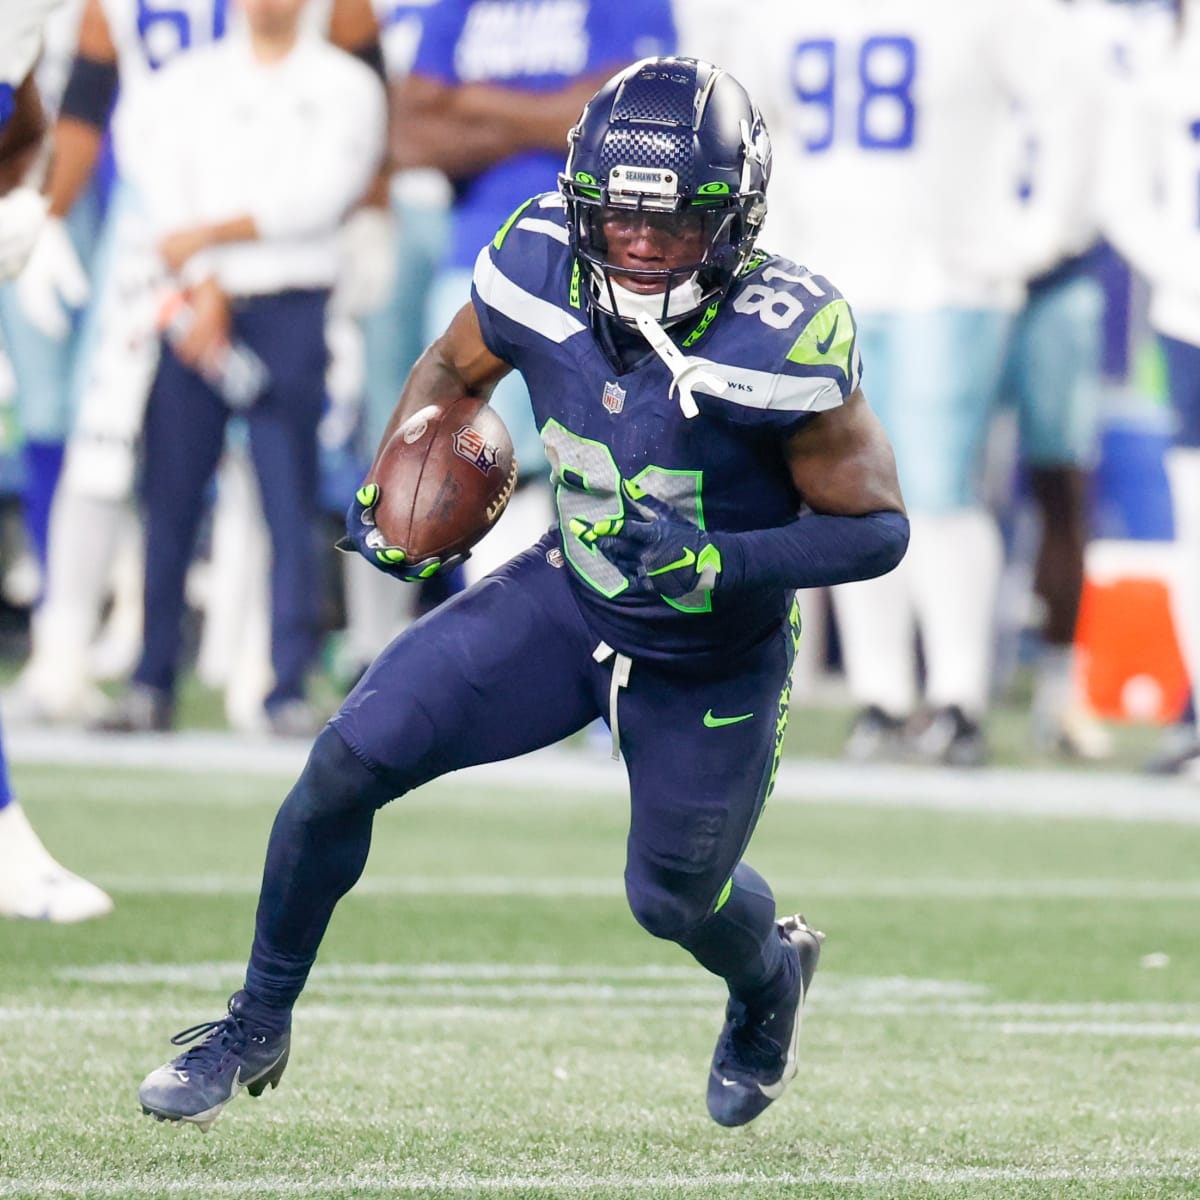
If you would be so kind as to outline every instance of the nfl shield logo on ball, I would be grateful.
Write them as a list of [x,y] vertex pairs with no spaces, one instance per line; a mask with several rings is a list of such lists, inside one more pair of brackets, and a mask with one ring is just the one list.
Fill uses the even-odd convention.
[[464,425],[454,434],[454,449],[456,454],[470,462],[485,475],[498,462],[499,448],[494,444],[486,441],[476,429],[469,425]]
[[627,391],[614,382],[605,382],[602,400],[604,408],[611,414],[616,415],[622,410]]

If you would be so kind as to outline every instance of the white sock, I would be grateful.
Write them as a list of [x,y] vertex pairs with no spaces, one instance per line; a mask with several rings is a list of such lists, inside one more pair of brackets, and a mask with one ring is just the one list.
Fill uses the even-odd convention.
[[355,671],[368,664],[414,619],[419,587],[393,579],[375,568],[359,554],[343,555],[343,584],[345,596],[346,625],[342,654],[347,668]]
[[875,705],[894,717],[907,717],[917,705],[914,650],[914,623],[907,561],[903,560],[894,571],[875,579],[843,585],[831,589],[847,681],[852,698],[859,707]]
[[966,509],[946,514],[917,514],[910,517],[911,537],[907,556],[913,595],[925,656],[927,702],[934,708],[955,705],[977,720],[988,708],[994,641],[994,608],[1004,552],[993,516],[983,509]]
[[1032,713],[1035,720],[1053,722],[1073,706],[1075,701],[1075,656],[1073,646],[1044,644],[1041,648],[1035,670],[1034,691],[1032,703]]
[[50,523],[45,597],[33,620],[31,657],[22,678],[33,694],[53,708],[67,698],[84,693],[88,686],[88,653],[108,591],[110,573],[118,541],[129,510],[127,500],[94,497],[73,489],[64,475],[53,499]]
[[128,506],[122,515],[110,576],[112,604],[103,627],[89,654],[89,668],[93,678],[105,680],[125,679],[132,673],[141,655],[143,642],[144,582],[144,550],[142,525],[138,515]]
[[[1172,612],[1185,664],[1195,689],[1200,689],[1200,448],[1174,448],[1166,454],[1166,465],[1170,486],[1175,527],[1176,569],[1175,585],[1172,589]],[[1200,710],[1195,721],[1200,731]]]

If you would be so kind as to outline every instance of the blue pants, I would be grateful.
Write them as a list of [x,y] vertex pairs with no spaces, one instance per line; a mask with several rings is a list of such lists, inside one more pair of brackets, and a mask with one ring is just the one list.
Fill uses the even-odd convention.
[[1031,291],[1025,307],[1015,320],[1002,386],[1005,397],[1015,404],[1019,421],[1021,458],[1034,467],[1091,467],[1096,457],[1100,408],[1101,331],[1103,319],[1103,293],[1100,283],[1090,274],[1081,270],[1051,285]]
[[984,310],[943,310],[934,312],[857,314],[858,343],[865,365],[863,389],[893,445],[901,487],[910,513],[939,515],[979,505],[980,465],[997,394],[1011,317],[1003,312]]
[[1168,392],[1176,423],[1173,441],[1176,446],[1191,449],[1200,448],[1200,345],[1160,335],[1166,368]]
[[[260,355],[270,374],[270,386],[244,414],[271,542],[271,657],[276,681],[266,700],[267,707],[304,695],[305,676],[317,650],[319,635],[316,547],[313,528],[318,496],[318,426],[325,392],[324,292],[293,292],[247,300],[235,309],[233,334]],[[174,688],[181,647],[185,576],[194,551],[207,491],[221,455],[229,409],[211,387],[165,346],[147,405],[140,495],[146,513],[146,574],[143,654],[133,681],[170,692]]]
[[[575,604],[567,572],[548,537],[408,628],[378,657],[318,740],[303,774],[281,810],[269,846],[248,988],[267,1002],[289,1004],[299,992],[333,905],[363,869],[374,809],[437,776],[470,765],[510,758],[554,742],[609,714],[612,664],[593,658],[598,643]],[[671,665],[636,659],[617,701],[621,742],[632,796],[625,879],[628,902],[638,922],[652,934],[677,942],[739,994],[751,993],[774,977],[780,955],[771,890],[741,861],[773,781],[786,720],[790,673],[800,629],[797,617],[736,659]]]

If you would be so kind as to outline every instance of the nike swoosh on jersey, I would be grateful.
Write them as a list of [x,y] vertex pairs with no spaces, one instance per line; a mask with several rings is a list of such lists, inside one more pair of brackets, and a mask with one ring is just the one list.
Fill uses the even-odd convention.
[[704,715],[703,724],[708,728],[717,728],[743,722],[752,718],[754,714],[750,713],[729,717],[716,717],[710,708]]
[[837,334],[838,329],[840,322],[840,313],[835,319],[834,324],[828,335],[825,339],[819,339],[816,343],[816,348],[819,354],[824,355],[829,351]]

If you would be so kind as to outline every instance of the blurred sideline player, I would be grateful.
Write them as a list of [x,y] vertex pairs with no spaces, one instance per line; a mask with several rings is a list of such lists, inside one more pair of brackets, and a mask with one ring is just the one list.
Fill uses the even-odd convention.
[[[393,136],[394,156],[399,167],[436,167],[453,182],[454,192],[448,242],[428,299],[428,330],[443,330],[468,297],[477,250],[524,199],[555,184],[565,134],[596,87],[616,69],[643,57],[674,52],[676,40],[669,0],[543,0],[535,6],[496,4],[486,0],[442,0],[427,11],[412,73],[398,89]],[[479,546],[465,568],[468,579],[475,579],[539,537],[551,512],[544,455],[529,416],[528,389],[516,372],[498,386],[491,400],[510,430],[520,471],[518,490],[496,530]]]
[[[425,167],[395,171],[390,179],[389,200],[394,233],[388,262],[391,284],[384,298],[361,314],[363,367],[361,423],[362,443],[370,451],[378,444],[409,371],[428,342],[427,303],[433,278],[446,241],[451,190],[449,182],[439,169]],[[345,589],[346,627],[337,670],[345,677],[356,678],[385,645],[416,615],[419,589],[397,589],[355,555],[343,559]],[[425,16],[438,0],[376,0],[375,8],[389,89],[397,91],[410,71],[416,55]]]
[[[1194,690],[1200,677],[1200,190],[1200,2],[1187,0],[1178,11],[1176,37],[1158,60],[1146,63],[1131,75],[1115,106],[1105,170],[1106,229],[1112,241],[1151,286],[1150,322],[1158,335],[1165,358],[1168,389],[1177,425],[1166,463],[1171,492],[1177,554],[1172,614]],[[1200,727],[1159,769],[1200,775]]]
[[[38,191],[23,181],[42,150],[47,125],[32,74],[41,44],[43,23],[56,0],[40,0],[0,14],[0,283],[9,280],[21,269],[32,248],[45,212],[45,202]],[[66,922],[101,916],[111,911],[112,902],[103,891],[60,866],[47,852],[12,793],[3,748],[0,744],[0,915]]]
[[[95,264],[95,282],[84,322],[79,409],[52,505],[45,599],[33,624],[33,652],[19,682],[29,708],[51,718],[93,716],[103,702],[87,678],[88,651],[105,597],[112,558],[123,537],[137,536],[130,500],[144,405],[157,360],[157,307],[162,270],[139,195],[138,170],[154,171],[154,162],[139,162],[144,95],[156,70],[178,54],[221,38],[237,14],[229,0],[201,0],[185,9],[146,9],[134,0],[87,0],[80,28],[78,47],[55,132],[56,151],[48,185],[50,218],[61,219],[71,210],[96,166],[110,112],[117,179]],[[17,287],[28,314],[61,313],[70,300],[69,281],[76,269],[60,236],[52,232],[55,254],[34,254]],[[329,18],[329,39],[382,71],[377,28],[368,0],[333,0]]]
[[[846,748],[850,757],[866,759],[908,754],[939,763],[978,764],[987,756],[983,727],[991,683],[994,601],[1003,555],[996,524],[978,491],[981,457],[1013,316],[1023,297],[1023,279],[1057,250],[1058,215],[1037,206],[1019,214],[1013,189],[1019,147],[1013,106],[1024,99],[1030,111],[1047,112],[1034,102],[1060,82],[1053,66],[1059,39],[1052,0],[962,3],[958,0],[845,0],[822,6],[762,0],[737,7],[744,17],[731,26],[773,30],[771,38],[730,49],[757,70],[765,113],[776,131],[778,187],[788,201],[776,205],[772,235],[784,248],[811,247],[854,304],[863,354],[872,366],[872,399],[894,446],[912,522],[911,548],[898,572],[836,591],[834,598],[849,686],[860,711]],[[920,711],[913,628],[919,631],[924,658],[924,713]]]
[[[0,288],[0,328],[17,383],[16,400],[22,438],[22,512],[31,550],[36,561],[39,587],[45,571],[50,501],[55,488],[74,411],[73,368],[80,339],[79,322],[62,320],[62,327],[51,337],[26,317],[18,298],[16,286],[12,282]],[[68,0],[50,14],[44,32],[42,53],[36,71],[37,88],[49,121],[57,114],[74,50],[83,0]],[[39,251],[52,253],[60,237],[69,243],[72,262],[89,263],[96,238],[101,214],[99,188],[89,188],[75,205],[65,225],[58,229],[51,221],[41,227]],[[81,302],[87,291],[87,280],[82,265],[66,286]]]
[[[705,1088],[710,1116],[725,1127],[756,1119],[796,1074],[801,1008],[817,965],[821,937],[798,916],[778,921],[771,889],[743,858],[779,762],[798,627],[793,590],[889,571],[904,553],[908,527],[887,439],[864,399],[852,311],[828,279],[754,246],[765,212],[771,145],[758,110],[733,77],[696,60],[660,57],[629,66],[592,97],[572,134],[559,192],[529,198],[478,254],[471,299],[414,367],[388,431],[426,403],[487,394],[512,369],[524,374],[551,468],[559,521],[533,546],[412,626],[385,649],[320,736],[272,828],[246,987],[231,998],[227,1014],[175,1038],[198,1043],[145,1079],[138,1094],[146,1113],[207,1128],[243,1086],[256,1095],[280,1080],[289,1054],[291,1010],[301,993],[336,903],[363,871],[377,808],[442,773],[547,746],[603,716],[626,763],[631,792],[624,888],[635,917],[649,933],[679,945],[726,985],[730,998]],[[452,563],[406,562],[373,525],[379,485],[362,486],[347,513],[347,540],[382,569],[410,581]]]
[[1037,101],[1062,107],[1055,146],[1039,138],[1037,114],[1031,114],[1027,168],[1018,185],[1027,202],[1044,200],[1036,194],[1051,189],[1063,220],[1060,254],[1050,269],[1029,281],[1026,303],[1016,318],[1005,366],[1002,395],[1017,411],[1020,462],[1026,470],[1030,495],[1039,520],[1039,538],[1033,574],[1033,591],[1043,606],[1031,712],[1031,736],[1038,749],[1084,758],[1103,758],[1111,749],[1104,729],[1088,714],[1079,695],[1074,640],[1084,577],[1084,554],[1089,535],[1087,482],[1097,454],[1102,383],[1101,372],[1104,291],[1098,275],[1107,248],[1100,238],[1100,142],[1108,120],[1107,109],[1127,26],[1127,16],[1108,0],[1074,0],[1063,7],[1070,25],[1064,75],[1072,83]]
[[[145,638],[129,690],[103,720],[103,729],[138,732],[170,728],[181,661],[186,576],[229,421],[236,414],[244,421],[269,531],[272,684],[262,702],[266,726],[278,736],[311,736],[319,726],[306,698],[306,684],[319,644],[318,570],[313,524],[318,504],[318,427],[326,398],[326,305],[339,268],[339,231],[376,176],[386,145],[386,98],[376,73],[302,24],[303,0],[244,0],[245,20],[231,36],[167,66],[147,98],[147,158],[162,169],[140,180],[164,264],[191,299],[191,322],[185,330],[167,332],[147,406],[139,497],[146,511]],[[262,385],[240,399],[212,377],[211,364],[227,355],[232,341],[255,353],[266,371]]]

